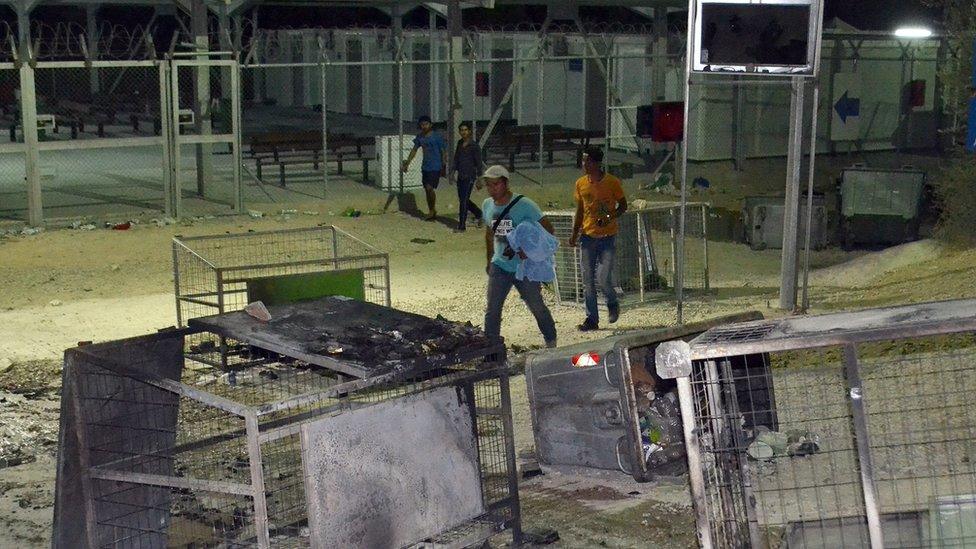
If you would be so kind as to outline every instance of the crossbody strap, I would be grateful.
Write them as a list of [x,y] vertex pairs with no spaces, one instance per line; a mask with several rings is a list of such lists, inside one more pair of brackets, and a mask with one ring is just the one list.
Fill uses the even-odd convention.
[[516,205],[517,202],[523,198],[523,195],[516,195],[512,200],[505,208],[499,216],[495,221],[492,227],[492,234],[494,235],[497,231],[499,225],[501,221],[510,211],[512,207]]

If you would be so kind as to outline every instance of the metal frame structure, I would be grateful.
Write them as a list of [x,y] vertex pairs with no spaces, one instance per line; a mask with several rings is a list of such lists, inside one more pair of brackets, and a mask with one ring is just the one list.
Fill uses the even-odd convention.
[[[658,375],[677,379],[700,546],[705,547],[761,547],[802,542],[804,547],[860,546],[881,547],[968,546],[975,542],[976,531],[966,531],[964,514],[929,519],[960,522],[945,530],[962,537],[939,540],[943,530],[929,527],[924,514],[948,496],[976,499],[976,469],[959,451],[976,443],[969,418],[976,412],[968,387],[976,383],[976,300],[957,300],[815,316],[751,322],[713,328],[690,342],[674,341],[662,344],[655,353]],[[743,418],[758,412],[778,416],[780,432],[790,428],[823,429],[806,450],[756,457],[749,440],[762,440],[763,434],[743,428]],[[752,384],[750,377],[729,375],[729,364],[748,362],[771,364],[776,400],[762,405],[731,397],[729,392]],[[829,472],[825,480],[812,480],[807,470]]]
[[[790,129],[790,139],[787,157],[788,171],[786,193],[780,294],[780,308],[792,311],[796,307],[797,287],[797,247],[799,204],[799,176],[802,159],[803,121],[804,112],[803,89],[805,76],[790,75],[788,81],[791,86]],[[708,78],[714,79],[713,84],[719,85],[740,86],[739,79],[695,73],[695,41],[692,36],[700,26],[698,8],[702,0],[688,0],[688,35],[686,49],[684,98],[684,141],[681,150],[681,211],[679,248],[678,252],[679,258],[684,256],[685,204],[688,190],[687,184],[690,112],[690,89],[692,85],[708,85]],[[810,0],[811,9],[816,19],[812,22],[816,27],[813,46],[814,61],[810,77],[814,84],[814,96],[818,99],[819,89],[818,81],[822,35],[823,0]],[[813,180],[816,146],[816,133],[814,133],[811,148],[808,196],[812,197]],[[807,255],[809,247],[812,208],[808,208],[807,229]],[[812,121],[815,126],[817,117],[818,100],[813,103]],[[761,78],[770,78],[769,83],[777,82],[775,74],[759,74]],[[676,290],[679,296],[682,292],[683,282],[679,277]],[[679,305],[678,322],[683,322],[683,312]],[[743,73],[742,77],[757,77],[752,73]],[[696,74],[700,80],[696,82],[692,76]],[[778,0],[769,3],[780,3]]]
[[[676,293],[676,280],[685,276],[677,270],[684,270],[694,263],[696,283],[694,289],[706,292],[710,291],[707,219],[710,205],[702,202],[690,202],[685,205],[694,209],[697,223],[694,231],[684,236],[700,242],[699,251],[694,252],[695,261],[679,261],[677,250],[679,203],[650,204],[645,208],[630,210],[624,216],[634,221],[622,221],[635,234],[618,233],[616,258],[612,278],[614,285],[626,297],[621,300],[624,306],[644,303],[656,297],[667,296],[673,292],[675,300],[687,298]],[[557,304],[582,306],[584,302],[584,290],[581,271],[581,257],[579,249],[565,247],[557,250],[554,288]],[[549,212],[543,213],[554,225],[556,237],[563,241],[571,236],[574,211]],[[666,287],[649,287],[649,278],[659,279],[667,283]],[[666,238],[665,242],[660,241],[661,236]],[[625,284],[621,277],[628,278]]]
[[189,319],[242,309],[247,303],[239,297],[246,292],[245,284],[251,278],[307,273],[325,272],[354,268],[363,270],[367,288],[366,300],[389,307],[391,303],[389,256],[350,234],[334,226],[288,229],[237,234],[185,237],[178,236],[173,239],[173,267],[177,320],[179,326],[186,326]]
[[252,351],[262,353],[266,359],[248,368],[229,371],[186,366],[182,354],[185,337],[218,335],[201,326],[72,349],[66,353],[53,547],[74,547],[83,539],[88,546],[137,547],[211,542],[234,547],[309,546],[308,470],[303,474],[304,428],[329,422],[345,413],[450,386],[464,393],[474,427],[474,437],[483,514],[434,535],[429,541],[437,547],[467,547],[508,529],[516,545],[522,542],[509,377],[511,373],[502,343],[487,343],[478,348],[407,363],[384,374],[353,380],[311,364],[296,367],[293,357],[263,350],[245,334],[232,334],[247,340]]

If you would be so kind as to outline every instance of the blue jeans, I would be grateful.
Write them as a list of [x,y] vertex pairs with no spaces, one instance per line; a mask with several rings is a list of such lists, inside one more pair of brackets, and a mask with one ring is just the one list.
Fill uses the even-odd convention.
[[487,297],[487,305],[485,317],[485,332],[489,339],[496,339],[500,337],[501,316],[504,303],[512,287],[516,288],[535,319],[547,345],[554,345],[557,338],[555,323],[553,318],[542,297],[541,290],[541,283],[527,280],[517,280],[513,274],[492,263],[489,271]]
[[584,235],[579,239],[581,251],[582,275],[587,321],[598,324],[599,318],[597,299],[597,289],[602,290],[609,308],[617,307],[618,303],[617,296],[612,284],[612,269],[615,253],[615,236],[600,238],[595,238]]

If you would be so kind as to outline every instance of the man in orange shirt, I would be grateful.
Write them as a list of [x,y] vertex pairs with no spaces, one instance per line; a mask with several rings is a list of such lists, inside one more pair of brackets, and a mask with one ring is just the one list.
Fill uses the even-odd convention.
[[615,323],[619,316],[619,305],[616,293],[610,281],[615,252],[615,237],[618,231],[617,219],[627,210],[627,204],[620,180],[615,176],[605,173],[602,168],[603,154],[601,149],[594,147],[587,149],[583,159],[584,175],[575,182],[575,198],[577,205],[572,235],[569,241],[570,246],[580,245],[586,312],[586,320],[576,327],[581,331],[599,330],[599,316],[597,302],[597,285],[603,292],[608,306],[608,322]]

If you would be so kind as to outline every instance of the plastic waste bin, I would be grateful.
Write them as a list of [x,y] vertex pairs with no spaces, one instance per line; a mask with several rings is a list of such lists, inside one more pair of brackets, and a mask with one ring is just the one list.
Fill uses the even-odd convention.
[[[588,473],[616,471],[629,475],[639,482],[651,481],[656,475],[675,475],[686,469],[683,434],[674,381],[660,379],[654,371],[655,349],[660,342],[681,338],[690,339],[714,326],[763,318],[759,312],[749,312],[676,327],[637,331],[604,339],[530,354],[526,364],[526,378],[537,456],[543,470]],[[769,361],[743,361],[740,367],[751,369],[747,373],[754,382],[736,390],[740,399],[765,400],[772,404],[772,382],[768,372],[757,372],[752,369]],[[771,415],[744,419],[776,428],[775,418]],[[732,376],[746,375],[734,368]]]
[[908,166],[900,169],[881,169],[856,166],[844,169],[840,179],[841,236],[843,247],[849,248],[859,244],[864,245],[897,244],[918,239],[921,205],[926,173]]
[[[746,241],[752,249],[782,249],[784,229],[785,199],[782,195],[773,197],[747,197],[742,213],[746,234]],[[825,248],[828,242],[828,224],[825,199],[823,195],[814,194],[813,201],[812,227],[810,245],[811,249],[818,250]],[[800,199],[798,231],[798,241],[801,249],[805,244],[807,217],[807,198],[805,194]]]

